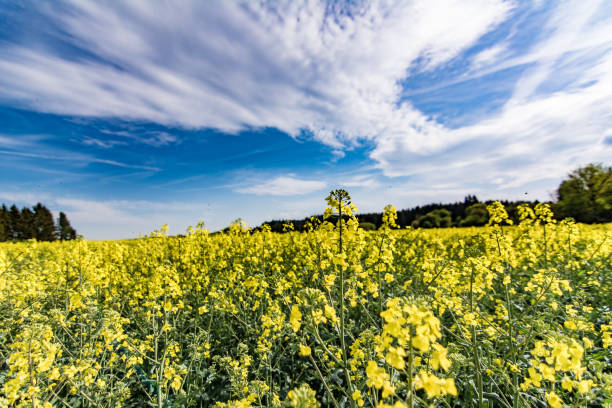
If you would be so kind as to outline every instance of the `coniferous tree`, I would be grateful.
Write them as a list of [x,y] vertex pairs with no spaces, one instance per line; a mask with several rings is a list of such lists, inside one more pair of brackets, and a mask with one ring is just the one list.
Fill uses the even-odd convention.
[[71,226],[66,215],[62,212],[60,212],[58,220],[58,235],[60,240],[71,240],[76,239],[77,234],[75,229]]
[[19,239],[24,240],[31,239],[36,237],[35,218],[35,213],[28,208],[24,207],[21,211],[20,215],[19,224]]
[[16,240],[21,239],[20,226],[20,221],[21,215],[20,211],[14,203],[9,210],[9,240]]
[[6,206],[5,207],[4,203],[0,209],[0,242],[9,240],[9,212]]
[[34,230],[35,228],[35,238],[40,241],[55,241],[57,238],[55,226],[53,216],[49,209],[48,209],[40,203],[37,203],[34,208],[35,214]]

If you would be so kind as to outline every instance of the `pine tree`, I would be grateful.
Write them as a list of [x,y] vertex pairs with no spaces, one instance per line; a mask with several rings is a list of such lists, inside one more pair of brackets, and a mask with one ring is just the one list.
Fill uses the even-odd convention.
[[62,212],[60,212],[58,220],[58,235],[60,240],[71,240],[76,239],[77,234],[75,229],[71,226],[66,215]]
[[55,241],[57,237],[53,216],[49,209],[48,209],[40,203],[37,203],[34,208],[35,216],[35,238],[40,241]]
[[9,212],[6,206],[5,207],[4,203],[0,209],[0,242],[7,241],[9,240],[9,225],[10,223]]
[[19,239],[25,240],[34,238],[36,237],[35,218],[35,213],[28,208],[24,207],[21,211],[19,222],[19,229],[20,235]]
[[9,210],[9,240],[16,240],[21,239],[20,224],[21,213],[17,206],[14,203]]

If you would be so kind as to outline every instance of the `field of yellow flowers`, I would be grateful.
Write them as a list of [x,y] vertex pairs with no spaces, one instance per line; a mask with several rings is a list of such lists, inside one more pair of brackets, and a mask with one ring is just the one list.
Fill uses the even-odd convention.
[[253,232],[236,223],[227,233],[209,234],[201,225],[181,237],[166,237],[164,227],[145,239],[101,242],[11,243],[0,245],[0,407],[382,407],[579,407],[612,406],[612,298],[611,225],[579,225],[568,220],[556,223],[546,205],[520,207],[521,224],[511,226],[501,203],[488,206],[491,220],[489,227],[433,230],[396,229],[394,207],[386,206],[383,227],[376,232],[364,232],[352,215],[355,209],[345,191],[336,191],[327,198],[329,222],[312,222],[309,232],[277,234],[265,230]]

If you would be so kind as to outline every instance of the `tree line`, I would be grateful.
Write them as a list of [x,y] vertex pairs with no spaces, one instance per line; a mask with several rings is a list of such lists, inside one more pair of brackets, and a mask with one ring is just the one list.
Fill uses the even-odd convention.
[[9,209],[4,203],[0,209],[0,241],[16,241],[34,239],[41,241],[72,240],[77,238],[77,232],[71,225],[65,213],[60,212],[56,223],[50,210],[40,203],[30,208],[24,207],[20,210],[14,203]]
[[[601,223],[612,222],[612,167],[599,164],[590,164],[572,171],[556,190],[555,201],[549,202],[557,219],[572,218],[577,222],[588,223]],[[425,205],[397,211],[397,224],[401,227],[431,228],[481,226],[487,224],[489,216],[486,206],[493,200],[482,202],[474,195],[468,195],[460,202],[442,204],[438,203]],[[261,225],[268,225],[274,232],[284,232],[286,224],[292,223],[294,230],[303,231],[312,217],[299,220],[275,220],[266,222]],[[382,213],[366,213],[357,215],[361,228],[373,230],[379,228],[382,224]],[[518,222],[518,206],[523,203],[534,205],[539,202],[524,200],[516,201],[500,200],[514,223]],[[322,215],[313,217],[322,221]]]

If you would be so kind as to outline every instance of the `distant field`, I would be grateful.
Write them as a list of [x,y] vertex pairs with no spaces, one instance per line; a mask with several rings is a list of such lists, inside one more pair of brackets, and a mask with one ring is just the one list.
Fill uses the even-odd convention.
[[553,223],[544,206],[536,213],[525,212],[520,226],[505,226],[503,212],[491,219],[504,226],[452,229],[393,229],[393,208],[388,208],[383,229],[367,233],[351,218],[341,226],[326,223],[312,226],[311,232],[278,234],[264,231],[253,233],[235,224],[228,233],[209,235],[205,229],[192,230],[183,238],[166,237],[162,231],[140,240],[95,242],[7,243],[0,246],[0,406],[156,407],[281,407],[347,406],[388,407],[561,407],[612,406],[612,302],[612,224],[590,226],[569,222]]

